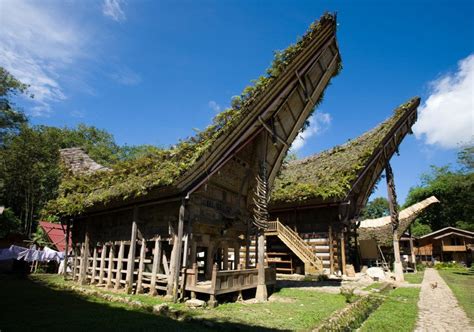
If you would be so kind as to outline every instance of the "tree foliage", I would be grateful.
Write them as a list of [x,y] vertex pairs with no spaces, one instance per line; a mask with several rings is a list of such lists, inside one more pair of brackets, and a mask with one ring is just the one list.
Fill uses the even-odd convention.
[[474,174],[472,166],[472,161],[473,147],[466,147],[459,152],[458,157],[458,162],[462,167],[456,170],[449,166],[439,167],[432,166],[431,171],[421,176],[421,185],[411,188],[404,206],[408,206],[433,195],[440,199],[440,204],[435,205],[420,216],[417,220],[414,227],[419,235],[426,232],[433,231],[450,226],[471,230],[474,228]]
[[389,208],[389,203],[387,199],[383,197],[377,197],[368,203],[361,213],[361,218],[362,220],[367,219],[373,219],[383,217],[389,215],[390,211]]

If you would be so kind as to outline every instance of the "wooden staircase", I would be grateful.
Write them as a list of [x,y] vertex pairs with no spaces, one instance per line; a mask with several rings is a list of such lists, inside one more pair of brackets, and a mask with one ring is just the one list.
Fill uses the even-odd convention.
[[269,221],[268,224],[269,226],[265,232],[265,236],[276,236],[292,251],[302,260],[305,265],[305,274],[319,274],[323,273],[323,262],[316,254],[299,235],[298,233],[294,231],[277,220],[275,221]]

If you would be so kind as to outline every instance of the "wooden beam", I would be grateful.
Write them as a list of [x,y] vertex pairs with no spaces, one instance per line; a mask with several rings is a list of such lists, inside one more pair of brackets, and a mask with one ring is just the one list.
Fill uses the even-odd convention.
[[65,278],[66,280],[68,263],[69,253],[69,245],[70,235],[69,237],[70,229],[70,220],[68,217],[66,224],[66,231],[65,242],[66,240],[65,247],[64,268],[62,272]]
[[107,247],[105,243],[102,246],[102,252],[101,252],[99,276],[98,284],[101,285],[103,282],[104,276],[105,262]]
[[392,228],[394,257],[394,272],[396,281],[404,281],[403,271],[403,267],[401,262],[399,242],[399,236],[402,234],[398,234],[399,222],[399,218],[396,193],[393,172],[389,162],[387,162],[385,170],[386,174],[387,189],[390,212]]
[[152,273],[150,287],[150,294],[154,296],[155,295],[157,294],[156,285],[156,277],[159,272],[159,270],[161,259],[161,240],[162,239],[159,238],[155,239],[155,244],[153,254],[153,258]]
[[72,275],[72,279],[75,280],[76,280],[76,276],[77,270],[76,272],[77,266],[77,245],[75,244],[74,243],[72,248],[73,252],[73,258]]
[[106,287],[108,288],[112,288],[112,279],[114,260],[114,250],[115,252],[114,244],[112,243],[109,244],[110,247],[109,252],[108,265],[107,276],[107,280]]
[[341,256],[342,274],[345,275],[346,275],[346,267],[345,246],[345,236],[344,231],[341,231],[340,237],[341,247]]
[[126,290],[128,294],[132,293],[133,289],[134,274],[135,262],[135,252],[136,248],[137,230],[138,212],[138,208],[134,206],[133,212],[133,216],[131,236],[129,252],[128,259],[127,267],[126,286]]
[[95,246],[94,245],[93,254],[92,270],[91,273],[91,284],[93,284],[96,282],[95,277],[96,277],[97,259],[97,242]]
[[81,269],[80,280],[79,280],[81,284],[86,284],[87,280],[87,276],[89,264],[88,257],[89,259],[89,234],[87,230],[86,229],[85,236],[83,247],[83,252],[81,264],[82,268]]
[[185,206],[186,202],[183,198],[179,211],[178,228],[177,240],[176,261],[175,272],[173,284],[173,301],[176,302],[178,298],[179,279],[181,267],[182,249],[182,243],[183,233],[185,214]]
[[117,261],[117,265],[115,277],[115,283],[114,287],[117,291],[121,286],[122,272],[121,272],[123,267],[124,249],[125,245],[124,245],[123,241],[120,241],[119,250]]
[[334,273],[334,251],[333,242],[332,229],[332,225],[329,225],[328,232],[329,249],[330,257],[330,274],[333,275]]
[[265,280],[265,268],[264,264],[265,248],[265,237],[263,231],[258,235],[258,262],[257,266],[258,272],[258,280],[256,293],[256,297],[255,297],[257,301],[268,301],[268,294],[266,285]]
[[139,294],[143,292],[143,283],[142,285],[144,268],[144,263],[146,252],[146,240],[142,238],[141,245],[140,256],[139,260],[138,277],[137,281],[136,294]]

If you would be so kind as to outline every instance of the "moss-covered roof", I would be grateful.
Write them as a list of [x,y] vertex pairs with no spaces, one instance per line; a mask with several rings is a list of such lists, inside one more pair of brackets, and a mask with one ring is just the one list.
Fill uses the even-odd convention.
[[[266,74],[253,81],[253,85],[246,87],[240,96],[233,98],[231,107],[222,112],[215,117],[212,124],[194,136],[180,142],[171,148],[162,150],[135,160],[122,162],[115,165],[112,171],[78,175],[70,174],[64,178],[60,186],[58,198],[49,202],[43,213],[59,215],[77,215],[97,205],[103,206],[112,201],[123,200],[145,196],[153,190],[160,188],[171,187],[209,151],[215,149],[220,137],[236,128],[243,119],[253,111],[253,107],[266,93],[297,57],[301,53],[328,28],[336,31],[336,20],[335,15],[326,13],[317,21],[312,24],[306,34],[295,43],[284,50],[276,52],[274,59]],[[333,76],[337,75],[341,67],[341,61],[338,56],[337,70]]]
[[[375,240],[379,246],[391,246],[393,239],[391,221],[390,216],[389,216],[361,221],[360,225],[357,231],[359,240]],[[400,238],[420,213],[421,213],[432,204],[440,202],[435,196],[431,196],[399,212],[399,221],[398,233]]]
[[281,203],[302,203],[309,200],[319,200],[342,199],[348,194],[361,172],[367,165],[386,139],[391,135],[396,127],[404,117],[418,107],[420,99],[416,97],[395,109],[391,117],[373,129],[346,143],[315,155],[300,160],[292,161],[282,168],[281,174],[276,180],[271,196],[272,206]]

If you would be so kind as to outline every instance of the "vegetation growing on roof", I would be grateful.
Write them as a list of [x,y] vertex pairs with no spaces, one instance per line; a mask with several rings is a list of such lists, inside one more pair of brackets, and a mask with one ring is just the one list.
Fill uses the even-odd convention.
[[359,173],[367,164],[376,150],[404,114],[418,105],[420,98],[415,98],[396,108],[392,117],[391,117],[373,129],[356,138],[344,144],[310,157],[288,163],[276,180],[271,197],[272,203],[285,202],[301,202],[311,199],[320,198],[320,199],[343,198],[351,188]]
[[[43,214],[74,215],[79,214],[89,207],[99,203],[104,204],[115,199],[125,199],[144,195],[156,188],[170,185],[181,175],[190,168],[207,152],[220,136],[227,134],[239,124],[244,117],[250,113],[254,104],[267,90],[272,84],[311,41],[318,36],[318,32],[325,26],[332,24],[335,30],[335,16],[327,13],[322,16],[319,21],[313,23],[305,35],[294,44],[282,51],[277,51],[271,66],[267,69],[266,74],[253,81],[253,85],[246,87],[241,95],[232,99],[231,107],[216,115],[211,125],[194,136],[180,142],[169,149],[156,151],[131,161],[126,161],[115,164],[111,172],[98,172],[93,174],[76,176],[71,174],[65,176],[60,186],[58,198],[49,202]],[[342,68],[341,62],[338,57],[337,69],[333,76],[337,75]]]

